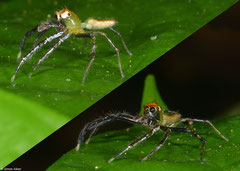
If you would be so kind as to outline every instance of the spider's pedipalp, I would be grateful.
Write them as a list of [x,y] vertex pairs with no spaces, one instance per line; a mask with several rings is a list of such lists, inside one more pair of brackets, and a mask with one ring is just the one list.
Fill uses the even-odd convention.
[[40,48],[44,45],[63,35],[65,33],[63,32],[59,32],[55,34],[51,36],[50,36],[43,41],[41,42],[35,47],[27,54],[23,57],[16,70],[14,74],[11,79],[11,81],[12,83],[15,79],[15,77],[17,73],[21,67],[25,62],[27,60]]

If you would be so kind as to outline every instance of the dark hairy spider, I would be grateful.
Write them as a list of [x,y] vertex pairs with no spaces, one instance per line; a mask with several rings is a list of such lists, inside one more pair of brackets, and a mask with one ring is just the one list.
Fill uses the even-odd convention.
[[[34,55],[34,53],[40,49],[44,45],[51,42],[56,39],[59,38],[55,44],[41,57],[36,65],[33,69],[29,76],[30,78],[35,70],[36,70],[40,63],[46,59],[50,53],[51,53],[60,45],[73,34],[77,37],[82,37],[91,38],[93,46],[92,45],[91,59],[85,72],[83,77],[82,84],[85,84],[85,80],[89,70],[95,58],[96,40],[96,35],[100,35],[104,37],[115,50],[117,54],[120,71],[122,78],[124,75],[122,69],[119,50],[114,44],[111,40],[104,32],[96,31],[91,31],[94,30],[108,29],[110,30],[117,35],[118,35],[122,42],[124,47],[130,56],[132,53],[128,49],[120,33],[113,29],[112,27],[116,25],[118,22],[112,19],[102,19],[88,18],[83,24],[75,13],[65,8],[62,10],[56,13],[56,20],[49,21],[43,22],[26,33],[21,43],[20,47],[20,51],[17,58],[20,59],[21,55],[26,39],[32,35],[36,32],[39,32],[38,36],[37,36],[33,46],[32,50],[23,57],[20,62],[14,74],[11,79],[12,83],[14,81],[17,73],[23,64]],[[57,28],[57,33],[48,37],[44,40],[38,44],[38,40],[51,28]]]
[[206,140],[193,130],[187,128],[175,127],[179,124],[185,122],[200,122],[207,123],[226,141],[230,141],[223,136],[219,130],[208,120],[195,119],[187,118],[182,118],[180,113],[174,111],[162,110],[160,106],[156,105],[158,104],[154,102],[148,104],[144,106],[144,115],[140,115],[134,116],[127,113],[117,113],[109,114],[87,123],[81,131],[78,139],[78,143],[76,147],[77,152],[79,149],[81,144],[83,143],[85,134],[90,131],[89,136],[85,143],[88,144],[91,137],[95,134],[99,127],[109,122],[116,120],[120,120],[128,122],[135,124],[139,124],[152,129],[141,137],[130,144],[122,151],[114,157],[107,161],[110,163],[117,158],[127,151],[148,138],[158,131],[161,130],[165,131],[165,135],[163,139],[162,139],[157,147],[145,157],[141,160],[144,161],[146,160],[162,147],[170,135],[172,131],[190,133],[202,142],[200,154],[200,160],[203,164],[203,153],[206,141]]

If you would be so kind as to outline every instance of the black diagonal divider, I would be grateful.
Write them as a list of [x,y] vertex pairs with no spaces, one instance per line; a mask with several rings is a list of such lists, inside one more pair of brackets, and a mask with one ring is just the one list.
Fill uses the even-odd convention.
[[[74,148],[77,142],[77,138],[80,131],[86,123],[110,111],[127,111],[134,114],[140,112],[143,86],[145,76],[150,73],[155,75],[161,95],[170,109],[179,111],[186,116],[201,118],[212,118],[240,100],[239,90],[240,84],[240,77],[239,72],[240,60],[239,56],[240,52],[239,44],[240,40],[240,25],[239,21],[240,15],[240,2],[239,2],[205,26],[160,58],[109,94],[58,130],[20,157],[7,166],[7,168],[20,168],[23,170],[44,170],[65,153]],[[113,129],[121,129],[130,125],[118,122],[99,130],[102,131]]]

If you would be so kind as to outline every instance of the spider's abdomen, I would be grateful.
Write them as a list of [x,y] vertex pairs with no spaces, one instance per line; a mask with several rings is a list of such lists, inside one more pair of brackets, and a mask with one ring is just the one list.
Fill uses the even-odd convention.
[[101,19],[89,18],[85,21],[84,26],[85,28],[91,30],[104,29],[112,27],[118,23],[118,22],[112,19]]
[[162,113],[160,116],[160,118],[159,125],[164,126],[168,126],[180,120],[181,118],[181,114],[177,112],[172,112],[170,113]]

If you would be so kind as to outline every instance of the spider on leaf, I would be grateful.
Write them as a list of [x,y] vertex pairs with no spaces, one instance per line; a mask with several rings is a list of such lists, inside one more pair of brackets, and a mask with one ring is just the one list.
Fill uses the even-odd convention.
[[193,130],[189,129],[190,128],[177,127],[180,123],[187,122],[200,122],[207,123],[226,141],[230,141],[224,137],[218,129],[208,120],[195,119],[187,118],[182,118],[180,113],[174,111],[162,110],[160,106],[159,107],[157,103],[153,102],[148,104],[144,106],[144,115],[140,115],[134,116],[127,113],[114,113],[101,117],[86,124],[79,134],[78,143],[76,147],[76,151],[78,151],[85,138],[84,137],[88,130],[90,132],[89,136],[85,143],[88,144],[92,136],[96,133],[100,126],[102,126],[107,123],[116,120],[120,120],[128,122],[135,124],[139,124],[152,129],[141,137],[128,145],[127,147],[114,157],[107,161],[110,163],[117,158],[141,142],[152,136],[152,135],[160,130],[166,131],[163,138],[155,149],[142,159],[142,162],[146,160],[162,147],[166,141],[173,131],[190,133],[202,142],[200,154],[200,160],[203,164],[203,153],[206,141],[206,140]]
[[[104,32],[98,31],[93,30],[110,29],[114,33],[120,38],[122,42],[124,47],[130,56],[132,53],[128,49],[120,33],[113,29],[112,27],[116,25],[118,22],[112,19],[102,19],[88,18],[83,24],[75,13],[66,8],[58,12],[56,12],[56,16],[57,20],[53,20],[48,22],[43,22],[26,33],[21,43],[20,47],[20,51],[17,58],[20,59],[21,55],[26,39],[32,35],[36,32],[40,32],[39,33],[30,52],[25,55],[21,60],[14,74],[11,79],[11,82],[13,82],[17,73],[23,64],[34,55],[34,53],[40,49],[44,45],[51,42],[56,39],[59,38],[55,44],[40,58],[38,62],[33,69],[29,76],[30,78],[35,70],[36,70],[40,63],[44,61],[48,56],[50,54],[60,45],[73,34],[77,37],[82,37],[91,38],[93,44],[91,54],[91,59],[85,72],[83,77],[82,84],[84,85],[89,70],[95,58],[96,40],[96,35],[100,35],[104,37],[115,50],[117,54],[119,67],[122,78],[124,75],[122,69],[119,49],[115,45],[111,40]],[[38,44],[38,40],[51,28],[56,28],[57,33],[48,37],[44,40]]]

